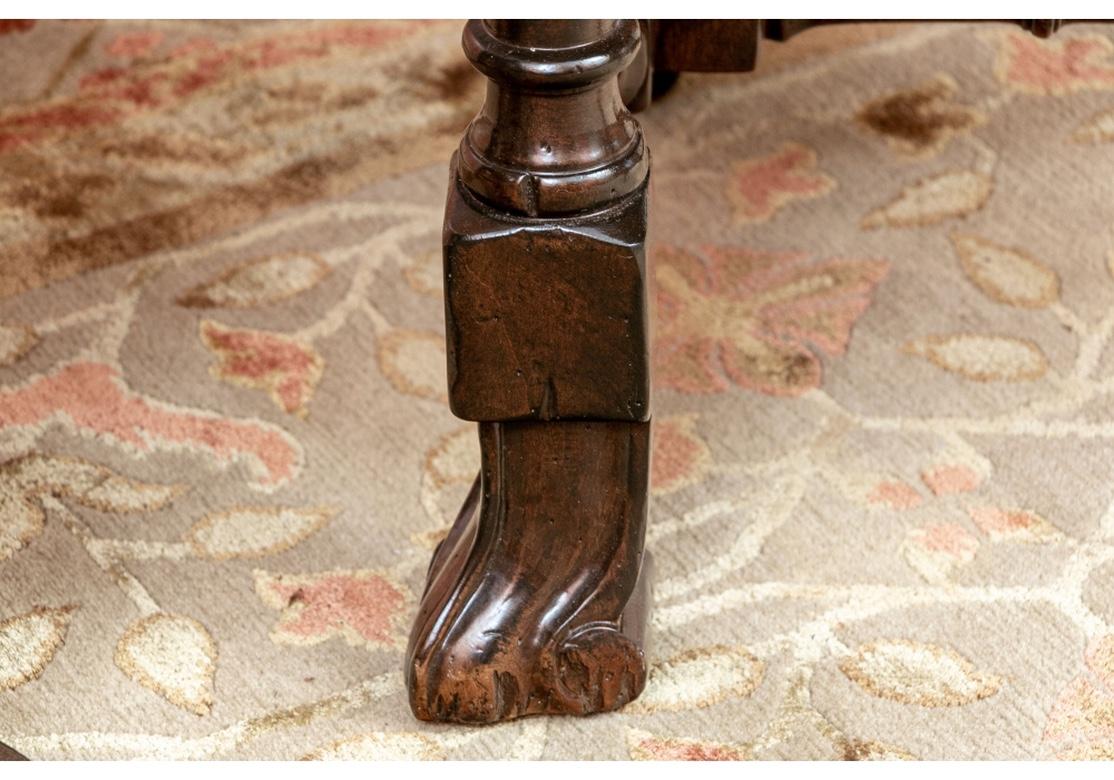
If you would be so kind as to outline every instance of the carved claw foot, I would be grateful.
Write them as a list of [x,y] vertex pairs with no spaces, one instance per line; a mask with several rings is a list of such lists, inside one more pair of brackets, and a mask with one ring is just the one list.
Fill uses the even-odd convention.
[[480,424],[483,470],[451,532],[435,553],[408,654],[407,680],[413,714],[423,720],[486,724],[532,714],[587,714],[617,709],[640,695],[647,676],[642,647],[647,600],[642,551],[645,521],[649,423],[605,422],[519,422]]

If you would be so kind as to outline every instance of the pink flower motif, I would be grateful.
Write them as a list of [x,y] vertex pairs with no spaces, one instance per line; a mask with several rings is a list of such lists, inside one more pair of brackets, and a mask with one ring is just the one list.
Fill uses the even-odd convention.
[[922,472],[921,477],[925,485],[937,496],[961,493],[971,492],[977,489],[981,482],[981,476],[968,466],[962,465],[945,464],[931,467]]
[[924,527],[912,529],[907,535],[903,550],[905,560],[929,582],[936,584],[947,584],[954,569],[972,562],[980,545],[979,540],[962,526],[955,523],[935,523]]
[[927,551],[945,553],[959,560],[966,561],[972,559],[979,545],[978,540],[962,526],[954,523],[937,523],[925,527],[919,539],[920,546]]
[[646,736],[631,740],[630,753],[632,759],[646,761],[740,761],[749,758],[744,750],[731,745],[688,739],[663,738],[651,736]]
[[779,150],[771,154],[743,160],[735,164],[728,188],[728,195],[734,204],[736,217],[739,222],[764,222],[781,208],[793,201],[818,197],[834,189],[835,180],[823,173],[816,170],[817,156],[814,150],[801,144],[791,142],[783,144]]
[[1066,760],[1114,760],[1114,635],[1106,635],[1093,640],[1085,650],[1086,670],[1071,680],[1058,697],[1049,714],[1042,741],[1055,758]]
[[0,389],[0,432],[5,433],[24,428],[38,434],[53,424],[60,424],[72,430],[96,436],[136,452],[185,450],[209,455],[219,463],[246,462],[257,478],[256,486],[268,490],[283,484],[296,475],[301,465],[301,449],[287,433],[266,423],[228,419],[209,412],[174,406],[144,397],[127,388],[114,367],[102,363],[80,362],[64,366],[52,374],[35,378],[22,387]]
[[154,63],[143,63],[124,68],[112,66],[92,73],[81,80],[79,92],[45,107],[32,104],[6,113],[0,120],[0,153],[17,146],[41,143],[62,134],[114,123],[145,110],[173,105],[201,90],[254,73],[298,62],[321,60],[343,50],[365,51],[374,50],[418,32],[427,23],[412,21],[377,21],[373,22],[347,22],[289,30],[277,34],[215,47],[192,47]]
[[907,510],[916,508],[921,504],[922,498],[915,488],[903,481],[884,481],[878,483],[867,497],[867,501],[872,504],[881,505],[897,510]]
[[972,519],[984,532],[994,535],[1007,535],[1013,532],[1030,529],[1038,520],[1033,514],[1023,511],[1009,511],[994,507],[977,507],[968,510]]
[[396,648],[402,640],[401,609],[408,599],[405,588],[391,581],[383,574],[371,571],[335,571],[305,575],[284,575],[258,571],[255,575],[255,591],[267,606],[281,610],[280,618],[270,637],[278,643],[305,645],[317,644],[335,637],[342,637],[351,645],[358,646]]
[[284,335],[258,330],[235,330],[210,320],[203,320],[200,327],[201,338],[204,344],[222,359],[210,369],[213,376],[231,383],[267,391],[275,403],[284,411],[304,417],[307,413],[306,407],[322,374],[324,361],[311,346]]
[[874,289],[890,269],[886,260],[834,259],[814,263],[807,253],[758,251],[728,246],[706,246],[701,256],[676,247],[659,247],[655,260],[659,327],[655,355],[657,378],[666,386],[688,393],[717,393],[728,389],[730,381],[751,390],[775,396],[795,396],[820,385],[822,372],[817,350],[832,355],[842,355],[848,346],[854,324],[870,305]]
[[118,35],[106,45],[105,52],[111,56],[124,59],[140,58],[152,52],[162,41],[164,37],[162,31],[148,31],[122,34]]
[[173,58],[183,57],[201,52],[209,51],[210,52],[218,48],[217,43],[211,38],[203,36],[195,36],[185,40],[176,46],[170,51],[169,56]]
[[704,474],[710,462],[710,454],[706,444],[693,430],[695,416],[685,415],[656,420],[653,429],[653,453],[650,479],[653,492],[659,494],[672,492],[696,481]]
[[1059,540],[1063,538],[1062,532],[1042,516],[1029,511],[1018,509],[1007,509],[990,506],[968,508],[968,513],[977,526],[994,542],[1001,541],[1039,542]]
[[1098,35],[1082,35],[1042,41],[1024,33],[1012,32],[1003,36],[997,64],[998,77],[1002,82],[1019,91],[1041,94],[1061,94],[1087,89],[1104,89],[1114,87],[1114,64],[1109,60],[1114,51],[1114,45],[1108,38]]

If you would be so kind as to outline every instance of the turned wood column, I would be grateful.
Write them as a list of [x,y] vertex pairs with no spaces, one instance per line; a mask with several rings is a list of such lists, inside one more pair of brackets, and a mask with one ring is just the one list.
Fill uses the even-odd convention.
[[433,560],[408,652],[407,679],[413,711],[422,720],[490,722],[531,714],[585,714],[618,708],[640,694],[647,674],[642,649],[646,604],[643,553],[649,459],[649,359],[645,250],[649,158],[640,128],[622,102],[618,74],[640,55],[640,25],[635,20],[473,21],[466,25],[462,44],[469,59],[489,80],[483,109],[469,127],[453,160],[443,236],[449,399],[456,416],[479,423],[482,469],[477,486]]

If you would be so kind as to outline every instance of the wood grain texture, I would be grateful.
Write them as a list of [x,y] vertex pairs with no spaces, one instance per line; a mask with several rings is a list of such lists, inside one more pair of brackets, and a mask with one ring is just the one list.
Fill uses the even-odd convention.
[[2,743],[0,743],[0,761],[27,761],[27,758],[13,749]]
[[748,71],[753,69],[757,57],[760,22],[756,20],[654,20],[654,68],[665,71],[718,72]]
[[407,681],[413,713],[422,720],[487,723],[536,714],[586,714],[616,709],[635,698],[645,685],[646,665],[642,650],[646,599],[637,600],[645,527],[650,423],[605,422],[519,423],[481,423],[482,473],[452,530],[433,555],[428,583],[410,639]]
[[444,233],[446,324],[450,405],[457,417],[476,421],[577,419],[645,420],[649,418],[650,374],[645,269],[646,185],[607,208],[575,218],[555,220],[522,219],[483,208],[457,186],[450,194]]
[[636,61],[641,27],[635,21],[469,22],[463,41],[470,60],[491,79],[484,108],[469,128],[454,159],[444,229],[444,266],[450,403],[457,416],[479,421],[482,474],[448,536],[435,553],[407,654],[407,679],[412,711],[422,720],[486,724],[532,714],[587,714],[617,709],[639,695],[647,679],[642,639],[648,605],[643,563],[649,463],[649,364],[645,270],[648,158],[639,126],[623,103],[618,74]]

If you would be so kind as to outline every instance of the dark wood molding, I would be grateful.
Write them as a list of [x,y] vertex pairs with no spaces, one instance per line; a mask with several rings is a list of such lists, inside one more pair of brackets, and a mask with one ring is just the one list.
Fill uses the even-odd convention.
[[591,209],[636,190],[646,178],[649,162],[639,126],[623,103],[616,75],[635,60],[641,43],[640,27],[636,20],[527,21],[471,21],[466,24],[463,40],[466,56],[489,80],[485,104],[464,135],[458,153],[458,175],[465,186],[481,200],[503,211],[531,216],[571,214]]

